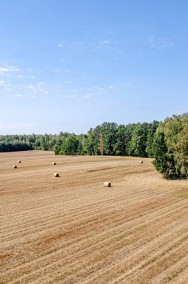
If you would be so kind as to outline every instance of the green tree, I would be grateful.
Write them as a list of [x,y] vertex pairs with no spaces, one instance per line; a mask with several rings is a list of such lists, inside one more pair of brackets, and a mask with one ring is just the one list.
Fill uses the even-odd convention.
[[160,172],[167,178],[173,179],[182,178],[187,178],[188,176],[188,131],[188,114],[185,114],[181,116],[174,116],[165,120],[164,123],[160,123],[155,135],[153,146],[154,155],[155,161],[154,159],[154,164],[156,168]]
[[153,152],[153,145],[154,137],[156,130],[159,125],[159,122],[154,120],[153,122],[148,124],[147,134],[146,143],[146,152],[148,157],[153,157],[154,153]]
[[126,126],[124,125],[119,125],[116,132],[116,143],[114,145],[114,151],[115,155],[123,155],[123,156],[127,154],[126,149]]
[[114,155],[117,150],[116,150],[117,136],[117,129],[118,127],[116,123],[109,123],[105,122],[101,125],[100,130],[98,134],[99,138],[100,151],[102,155]]
[[146,146],[147,137],[148,127],[148,123],[144,123],[142,124],[138,124],[135,128],[132,134],[130,146],[131,154],[134,156],[147,157]]
[[64,140],[62,145],[61,148],[61,153],[67,155],[74,155],[78,153],[78,149],[79,143],[78,139],[76,138],[74,134],[69,134],[65,140]]

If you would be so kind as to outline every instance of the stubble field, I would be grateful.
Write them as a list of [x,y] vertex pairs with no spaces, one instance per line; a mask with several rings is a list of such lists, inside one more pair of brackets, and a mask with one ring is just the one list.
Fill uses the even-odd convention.
[[[26,283],[39,284],[47,283],[86,284],[144,284],[148,283],[155,284],[159,283],[188,284],[188,198],[188,181],[166,181],[155,170],[150,159],[143,159],[144,163],[139,163],[139,158],[121,157],[76,157],[54,156],[53,152],[31,151],[26,152],[0,153],[0,284]],[[104,181],[110,181],[113,187],[107,188],[103,186]],[[58,172],[61,177],[54,177],[53,172]],[[12,168],[13,164],[17,165],[16,169]],[[16,163],[21,159],[21,164]],[[56,161],[56,165],[51,164]]]

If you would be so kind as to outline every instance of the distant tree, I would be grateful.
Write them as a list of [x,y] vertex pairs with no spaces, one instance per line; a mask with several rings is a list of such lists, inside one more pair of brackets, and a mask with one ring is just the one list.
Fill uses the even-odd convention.
[[116,141],[113,148],[114,148],[114,154],[117,155],[127,155],[126,148],[126,144],[127,146],[126,141],[127,143],[126,138],[126,126],[124,125],[120,125],[117,127],[116,136]]
[[146,146],[147,137],[148,127],[149,126],[148,123],[144,123],[142,124],[138,124],[135,128],[132,134],[130,146],[130,149],[133,156],[147,157]]
[[156,130],[159,125],[159,122],[154,120],[153,122],[148,124],[147,134],[146,143],[146,152],[148,157],[153,157],[154,153],[153,152],[153,145],[154,137]]
[[78,150],[77,154],[80,155],[86,155],[87,153],[87,135],[81,134],[77,136],[77,137],[78,143],[79,141],[77,152]]
[[99,126],[94,129],[92,128],[91,127],[87,134],[87,139],[86,144],[87,154],[90,155],[99,155],[100,153],[99,146],[98,148],[99,144],[99,133],[100,129]]
[[132,142],[133,133],[134,133],[136,128],[141,124],[138,123],[134,123],[136,124],[130,124],[126,125],[125,132],[125,148],[126,146],[125,154],[129,156],[134,156],[134,152],[135,148],[133,147]]
[[73,134],[69,134],[65,140],[64,140],[62,145],[61,148],[61,153],[67,155],[74,155],[78,153],[78,150],[79,142],[75,135]]
[[117,129],[118,127],[116,123],[109,123],[105,122],[101,125],[99,135],[100,147],[100,149],[102,144],[102,149],[103,155],[115,155],[116,150],[117,136]]
[[160,123],[159,127],[158,127],[154,136],[153,147],[153,153],[155,158],[154,162],[153,162],[157,170],[164,175],[165,175],[166,172],[168,167],[167,164],[168,163],[167,152],[168,151],[165,139],[164,128],[164,124],[162,123]]

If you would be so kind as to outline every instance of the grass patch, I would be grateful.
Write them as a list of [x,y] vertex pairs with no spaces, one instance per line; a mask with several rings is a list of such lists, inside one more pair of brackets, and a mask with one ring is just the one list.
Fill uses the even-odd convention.
[[182,194],[178,195],[179,198],[188,199],[188,193],[186,194]]

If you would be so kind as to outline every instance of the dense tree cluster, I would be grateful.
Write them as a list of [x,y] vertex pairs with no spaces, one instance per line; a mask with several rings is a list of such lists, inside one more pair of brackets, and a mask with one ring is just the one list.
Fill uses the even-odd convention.
[[163,122],[160,123],[154,136],[153,148],[153,152],[155,160],[154,159],[154,164],[157,170],[163,174],[163,176],[169,179],[188,178],[188,113],[180,116],[175,116],[168,118]]
[[159,123],[156,120],[152,123],[142,123],[123,125],[118,125],[115,123],[105,123],[89,130],[87,134],[83,134],[77,135],[61,131],[59,135],[46,134],[42,135],[14,135],[0,136],[0,152],[11,151],[29,150],[33,149],[44,150],[50,150],[54,151],[56,155],[60,154],[61,155],[123,155],[147,157],[153,157],[153,152],[152,147],[154,135]]
[[59,135],[46,134],[42,135],[14,135],[0,136],[0,152],[28,150],[36,149],[41,150],[49,150],[54,151],[56,155],[108,155],[150,157],[154,157],[154,164],[156,168],[164,177],[172,179],[183,178],[188,178],[188,113],[180,116],[175,116],[168,118],[163,122],[154,121],[151,123],[137,123],[125,125],[118,125],[115,123],[110,123],[106,122],[94,128],[89,129],[88,133],[86,134],[75,135],[74,133],[60,132]]
[[0,152],[22,151],[27,150],[31,150],[35,149],[42,150],[53,150],[57,140],[58,135],[47,135],[49,134],[41,135],[37,135],[33,134],[31,135],[5,135],[7,136],[0,135]]

